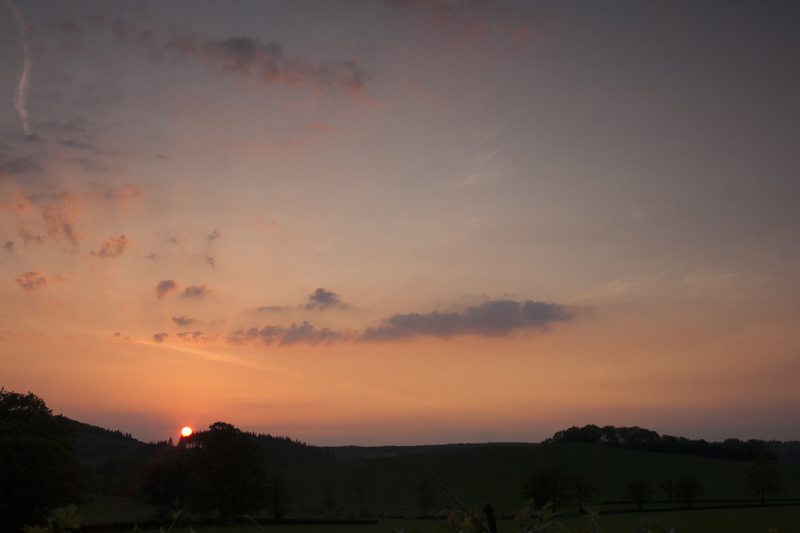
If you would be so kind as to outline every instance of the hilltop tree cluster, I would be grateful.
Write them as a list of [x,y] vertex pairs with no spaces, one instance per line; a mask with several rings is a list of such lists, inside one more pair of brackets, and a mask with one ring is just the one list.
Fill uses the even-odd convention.
[[708,442],[702,439],[696,440],[666,435],[661,436],[657,432],[638,427],[624,427],[587,425],[581,428],[574,426],[556,433],[543,443],[563,443],[576,442],[606,445],[643,451],[678,454],[743,461],[752,461],[762,458],[777,460],[777,454],[768,448],[768,442],[754,439],[743,441],[733,438],[720,442]]
[[268,510],[276,520],[283,518],[288,511],[291,503],[289,481],[281,469],[268,466],[265,454],[255,435],[242,431],[230,424],[218,422],[211,425],[209,429],[181,439],[176,445],[170,441],[161,449],[161,458],[148,469],[150,473],[142,479],[141,489],[153,502],[182,509],[187,508],[201,515],[211,515],[224,521],[232,521],[243,515]]

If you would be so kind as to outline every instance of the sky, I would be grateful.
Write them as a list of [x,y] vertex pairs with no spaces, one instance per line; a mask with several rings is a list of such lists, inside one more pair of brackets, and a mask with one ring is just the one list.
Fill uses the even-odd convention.
[[0,18],[0,387],[39,395],[55,413],[151,441],[177,437],[184,424],[202,429],[217,421],[319,445],[435,444],[457,442],[538,442],[572,425],[640,426],[665,434],[707,439],[800,439],[800,149],[800,8],[795,2],[627,2],[444,0],[74,1],[2,0]]

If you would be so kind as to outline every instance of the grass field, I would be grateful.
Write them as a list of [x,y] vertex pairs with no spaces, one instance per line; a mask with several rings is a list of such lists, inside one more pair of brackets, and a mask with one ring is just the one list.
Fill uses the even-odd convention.
[[[692,474],[704,483],[706,490],[695,511],[675,511],[682,504],[666,502],[662,493],[655,493],[644,514],[603,514],[602,523],[606,533],[629,533],[643,515],[662,515],[665,532],[675,528],[678,533],[688,532],[765,533],[771,528],[800,533],[800,506],[711,510],[702,506],[741,504],[752,495],[747,492],[745,482],[748,463],[686,456],[640,452],[605,446],[572,444],[525,446],[492,446],[417,455],[381,458],[285,470],[294,488],[293,510],[287,518],[338,518],[355,517],[358,504],[351,478],[357,469],[366,469],[369,479],[361,503],[362,514],[381,520],[376,526],[267,526],[270,532],[389,532],[399,528],[433,531],[434,521],[416,519],[420,512],[417,500],[420,485],[432,471],[465,505],[481,507],[488,502],[494,506],[499,517],[513,517],[522,503],[521,488],[526,475],[539,466],[558,467],[565,471],[592,471],[600,478],[601,486],[593,501],[603,511],[629,511],[635,506],[623,497],[627,481],[638,478],[649,479],[655,488],[663,478]],[[98,497],[95,502],[80,507],[87,524],[140,521],[169,515],[169,511],[132,500]],[[785,489],[782,498],[800,498],[800,467],[782,467],[781,474]],[[577,511],[576,503],[569,503],[559,510],[564,514],[563,523],[577,529],[583,520],[569,515]],[[453,500],[437,487],[432,513],[439,509],[456,507]],[[197,527],[196,533],[220,533],[226,529]],[[501,532],[513,532],[513,521],[501,521]],[[242,533],[261,531],[256,528],[240,527],[232,530]],[[330,490],[334,504],[326,510],[326,493]],[[189,531],[177,527],[175,533]]]
[[[689,474],[697,476],[706,487],[704,500],[737,500],[754,497],[747,492],[745,482],[748,463],[679,455],[648,453],[605,446],[573,443],[569,444],[529,446],[493,446],[411,456],[375,459],[288,470],[287,474],[297,489],[295,508],[310,515],[324,508],[325,493],[329,488],[334,497],[338,514],[352,512],[358,504],[351,482],[353,471],[357,468],[368,469],[370,481],[363,497],[361,508],[374,516],[418,516],[417,494],[428,471],[433,472],[466,506],[492,504],[500,515],[514,514],[522,502],[521,489],[526,475],[539,466],[558,467],[565,471],[592,471],[600,480],[600,492],[594,498],[595,503],[624,500],[625,487],[630,480],[640,478],[649,479],[656,489],[661,479]],[[786,490],[781,497],[800,498],[800,467],[783,467],[781,474]],[[438,488],[434,508],[450,507],[454,503]],[[618,504],[607,508],[630,509],[630,504]],[[665,494],[655,493],[653,499],[663,499]]]
[[[782,533],[800,530],[800,506],[794,507],[736,509],[730,510],[712,510],[678,511],[660,514],[662,529],[668,531],[674,529],[676,533],[768,533],[768,529],[777,529]],[[365,526],[327,525],[267,525],[264,529],[270,533],[392,533],[403,527],[407,531],[416,530],[426,533],[434,533],[435,521],[428,520],[381,519],[378,524]],[[639,523],[639,519],[649,514],[601,515],[601,526],[606,533],[630,533]],[[196,533],[264,533],[261,529],[253,526],[241,527],[201,527],[193,528]],[[578,517],[567,517],[561,521],[572,531],[577,533],[582,531],[586,521]],[[517,528],[512,521],[502,521],[498,524],[500,533],[512,533]],[[188,527],[173,528],[172,533],[189,533]]]

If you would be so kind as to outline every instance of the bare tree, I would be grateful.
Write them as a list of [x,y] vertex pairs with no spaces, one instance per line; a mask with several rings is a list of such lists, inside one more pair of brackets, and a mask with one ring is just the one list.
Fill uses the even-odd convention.
[[417,494],[417,501],[419,505],[422,517],[427,516],[428,511],[434,507],[435,503],[434,497],[435,495],[435,488],[430,479],[425,477],[418,487]]
[[652,486],[649,480],[643,479],[636,479],[630,481],[627,485],[625,493],[626,497],[634,501],[637,505],[637,510],[642,511],[644,503],[649,502],[652,494]]
[[350,484],[356,495],[357,499],[358,516],[361,516],[362,512],[362,503],[364,494],[370,483],[371,474],[369,468],[362,464],[354,467],[351,472],[350,479]]
[[748,469],[747,478],[746,477],[748,489],[761,499],[761,505],[765,505],[766,495],[782,493],[783,487],[780,479],[779,464],[777,461],[768,459],[763,457],[751,463]]

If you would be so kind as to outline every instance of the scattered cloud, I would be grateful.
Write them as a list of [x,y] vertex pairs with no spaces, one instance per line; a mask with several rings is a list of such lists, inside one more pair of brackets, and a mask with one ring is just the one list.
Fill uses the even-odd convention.
[[209,344],[217,342],[220,338],[220,334],[207,334],[202,331],[187,331],[185,332],[177,333],[176,335],[181,341],[199,344]]
[[182,295],[185,298],[203,299],[208,295],[213,293],[213,290],[205,285],[200,285],[196,286],[190,286],[185,289]]
[[382,326],[366,328],[362,336],[363,339],[376,341],[402,339],[425,335],[440,337],[452,337],[460,335],[477,335],[489,337],[504,336],[515,330],[532,328],[537,329],[546,328],[551,322],[568,321],[575,317],[574,311],[564,305],[532,301],[518,302],[511,300],[494,300],[469,308],[464,313],[434,311],[424,314],[417,313],[397,314],[383,321]]
[[346,308],[347,304],[341,302],[337,294],[322,288],[317,288],[313,293],[309,294],[308,301],[305,306],[306,309],[325,309],[331,307]]
[[14,250],[14,242],[9,240],[9,241],[6,242],[3,247],[7,252],[13,252]]
[[169,339],[169,334],[167,333],[157,333],[159,334],[154,334],[152,337],[153,341],[157,343],[163,343],[168,337]]
[[106,258],[114,258],[122,255],[126,248],[128,240],[124,234],[118,237],[111,237],[103,241],[103,243],[99,252],[91,252],[91,255]]
[[196,319],[183,316],[179,317],[172,317],[171,320],[176,324],[181,327],[187,327],[193,324],[201,322]]
[[128,184],[124,184],[117,187],[102,183],[92,182],[89,185],[89,190],[87,197],[92,200],[100,200],[118,203],[124,203],[143,198],[144,194],[138,187]]
[[26,228],[19,230],[19,235],[23,240],[26,246],[31,243],[36,244],[41,244],[45,242],[46,238],[42,235],[37,234],[30,230]]
[[170,279],[171,280],[164,280],[160,282],[154,287],[157,297],[160,299],[170,294],[179,290],[182,284],[179,283],[174,280]]
[[211,255],[206,255],[204,259],[206,264],[210,265],[212,268],[216,266],[215,256]]
[[24,273],[16,278],[16,282],[27,292],[31,292],[43,288],[47,285],[47,280],[40,270],[33,270]]
[[365,81],[366,76],[354,59],[327,62],[322,63],[301,59],[286,57],[280,44],[263,42],[259,39],[237,36],[221,40],[206,40],[191,36],[179,35],[173,37],[164,45],[163,50],[184,57],[193,56],[201,58],[205,62],[219,66],[222,72],[235,74],[248,77],[254,77],[267,87],[278,84],[289,87],[310,86],[316,93],[340,91],[361,99],[370,100],[366,94]]
[[81,212],[76,209],[59,208],[52,205],[47,205],[40,208],[44,222],[48,235],[55,237],[62,238],[74,246],[78,245],[80,237],[76,229],[77,219]]
[[208,234],[206,238],[209,243],[220,238],[221,237],[221,233],[216,229],[213,230],[213,231]]
[[256,311],[261,312],[282,312],[288,309],[287,307],[277,306],[263,306],[256,308]]
[[293,323],[290,327],[274,326],[267,325],[262,328],[239,329],[228,336],[228,343],[239,345],[248,344],[259,342],[268,345],[276,344],[280,347],[300,343],[306,343],[314,345],[322,343],[326,343],[345,339],[347,334],[327,328],[317,329],[305,320],[300,326]]

